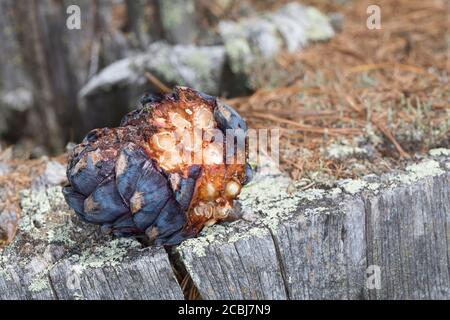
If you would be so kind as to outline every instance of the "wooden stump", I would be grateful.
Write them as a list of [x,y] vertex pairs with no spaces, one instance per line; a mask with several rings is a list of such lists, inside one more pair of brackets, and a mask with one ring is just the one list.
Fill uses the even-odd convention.
[[113,239],[98,232],[97,227],[81,223],[67,207],[62,196],[60,187],[44,187],[25,191],[21,198],[23,216],[17,237],[14,242],[0,253],[0,299],[183,299],[183,293],[178,281],[183,274],[189,274],[202,299],[450,299],[449,259],[450,189],[450,150],[439,149],[403,169],[381,176],[370,175],[359,180],[341,180],[334,189],[311,189],[286,192],[291,181],[279,174],[257,176],[255,182],[244,189],[240,201],[244,219],[232,223],[214,226],[204,231],[198,238],[185,241],[168,255],[163,248],[142,248],[141,244],[131,239]]
[[[398,172],[380,177],[368,176],[367,179],[343,181],[340,188],[329,190],[312,189],[290,195],[285,192],[288,183],[279,177],[270,177],[247,189],[242,196],[243,206],[260,217],[250,225],[241,221],[228,228],[215,226],[203,237],[186,241],[177,249],[202,297],[206,299],[258,298],[293,299],[396,299],[435,298],[450,299],[448,232],[450,217],[450,164],[448,151],[440,151],[441,157],[426,159],[419,163],[407,167],[405,172]],[[370,284],[372,270],[380,268],[380,286]]]
[[69,209],[65,203],[60,186],[42,190],[29,190],[23,193],[21,202],[23,214],[19,232],[13,243],[2,251],[0,257],[0,299],[183,299],[183,294],[177,282],[166,253],[163,248],[142,248],[137,241],[130,239],[111,239],[100,234],[95,226],[91,226],[80,222]]

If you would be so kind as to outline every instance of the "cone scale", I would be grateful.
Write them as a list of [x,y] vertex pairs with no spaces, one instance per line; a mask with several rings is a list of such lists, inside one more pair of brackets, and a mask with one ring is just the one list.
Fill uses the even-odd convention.
[[[247,175],[249,166],[245,163],[225,163],[225,133],[227,129],[235,129],[245,133],[247,129],[245,122],[234,109],[215,98],[185,87],[176,87],[172,93],[164,95],[144,95],[138,108],[125,116],[118,128],[93,129],[70,154],[67,174],[69,183],[63,190],[65,198],[70,207],[86,222],[101,225],[102,229],[117,236],[130,236],[141,237],[155,245],[175,245],[188,238],[194,237],[204,227],[226,219],[243,185],[249,180]],[[218,137],[221,132],[224,138]]]

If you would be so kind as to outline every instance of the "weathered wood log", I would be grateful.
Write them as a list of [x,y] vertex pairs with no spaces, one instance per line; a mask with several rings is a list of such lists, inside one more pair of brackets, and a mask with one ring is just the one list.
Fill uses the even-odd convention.
[[43,189],[25,191],[21,198],[22,216],[18,234],[14,242],[0,253],[0,299],[181,299],[183,296],[165,252],[162,248],[142,248],[139,242],[129,239],[111,239],[100,234],[96,228],[81,223],[68,208],[62,195],[61,186]]
[[126,30],[129,34],[130,41],[133,45],[133,47],[137,47],[144,50],[154,41],[160,40],[164,38],[164,32],[156,0],[125,0],[127,11],[127,26]]
[[[370,299],[450,299],[449,235],[450,209],[450,174],[448,173],[433,177],[425,177],[420,181],[404,186],[384,190],[376,195],[363,195],[366,206],[366,237],[367,265],[379,265],[383,273],[380,290],[369,290]],[[429,169],[438,170],[429,164]]]
[[[344,181],[340,188],[329,190],[312,189],[290,195],[286,191],[287,185],[284,179],[271,177],[245,190],[242,196],[242,207],[261,216],[252,223],[253,230],[241,222],[235,224],[233,228],[213,227],[203,237],[186,241],[177,248],[181,259],[203,298],[208,299],[255,298],[272,294],[271,298],[310,299],[379,299],[450,298],[448,228],[450,219],[450,150],[434,151],[448,156],[435,159],[427,159],[418,164],[409,166],[405,172],[379,177],[368,176],[366,180]],[[380,286],[369,284],[371,269],[380,270]],[[284,283],[271,280],[277,275],[263,276],[265,272],[279,270]],[[262,288],[267,288],[270,282],[271,290],[261,293]],[[213,290],[221,284],[227,290]],[[273,252],[277,252],[277,261],[273,261]]]
[[328,17],[313,7],[304,6],[293,2],[284,6],[277,11],[258,16],[248,18],[244,18],[238,21],[223,21],[218,24],[219,31],[226,49],[228,59],[231,69],[234,74],[249,74],[251,65],[259,60],[266,61],[272,58],[283,49],[292,52],[303,48],[313,41],[327,40],[334,36],[334,31],[331,25]]
[[450,149],[431,150],[430,156],[419,159],[404,169],[380,176],[370,175],[358,180],[342,180],[333,189],[312,189],[295,191],[290,180],[279,173],[270,173],[270,168],[255,178],[255,182],[244,189],[239,204],[244,219],[208,228],[197,238],[185,241],[170,256],[161,248],[142,248],[141,244],[131,239],[113,239],[98,232],[97,228],[80,222],[64,203],[60,187],[39,187],[23,192],[21,200],[23,215],[16,240],[0,253],[0,299],[182,299],[183,294],[175,276],[187,273],[203,299],[450,299],[449,257],[450,191]]
[[214,229],[214,236],[208,235],[182,245],[178,250],[181,259],[203,298],[212,299],[287,299],[288,295],[285,290],[282,272],[270,232],[265,228],[252,227],[245,223],[241,222],[234,226],[226,228],[220,227]]
[[68,139],[69,132],[62,129],[65,124],[71,126],[65,113],[68,109],[71,120],[77,120],[78,111],[75,104],[76,100],[76,79],[73,69],[69,68],[68,57],[68,48],[61,35],[65,22],[65,8],[62,2],[47,2],[39,4],[35,1],[25,2],[8,1],[11,14],[12,25],[19,47],[19,53],[32,85],[32,91],[35,101],[34,116],[38,119],[39,127],[33,128],[32,131],[40,144],[46,145],[53,151],[61,152],[64,145],[64,139]]
[[90,239],[81,247],[85,250],[59,261],[51,270],[49,276],[56,295],[59,299],[128,299],[183,299],[183,294],[177,282],[166,253],[163,248],[150,248],[142,249],[140,244],[134,240],[117,239],[112,241],[109,239],[101,241]]
[[65,202],[61,194],[60,188],[53,188],[36,192],[27,191],[22,194],[22,216],[19,227],[20,231],[13,243],[1,251],[0,294],[1,299],[55,299],[54,294],[49,283],[47,271],[54,263],[70,250],[73,245],[85,238],[87,234],[81,235],[72,224],[71,214],[65,210]]
[[199,24],[197,23],[199,18],[196,12],[196,5],[197,1],[193,0],[174,0],[168,1],[160,0],[156,0],[161,23],[166,40],[173,44],[182,44],[187,45],[196,43],[197,37],[200,32]]
[[[119,59],[129,55],[136,50],[146,47],[150,40],[151,33],[141,29],[142,25],[136,25],[127,21],[127,7],[124,1],[110,1],[70,0],[56,1],[43,0],[17,1],[5,0],[0,3],[0,40],[2,44],[0,59],[5,62],[0,68],[0,134],[4,133],[9,140],[14,141],[23,136],[23,131],[40,144],[48,147],[56,152],[62,152],[64,146],[69,140],[80,139],[85,130],[80,124],[79,111],[77,104],[77,94],[81,87],[99,70]],[[72,5],[76,5],[80,10],[81,29],[69,29],[65,23],[69,17],[67,10]],[[149,4],[142,1],[140,5],[143,13]],[[139,14],[133,22],[142,23],[143,16]],[[136,2],[130,8],[130,14],[136,11]],[[152,27],[152,21],[146,21],[146,27]],[[18,120],[20,125],[14,125]]]
[[[24,133],[24,128],[18,124],[22,124],[33,104],[33,98],[31,88],[31,83],[19,54],[19,45],[14,35],[14,30],[12,26],[11,11],[8,6],[10,2],[2,1],[0,4],[0,43],[2,43],[2,48],[0,51],[0,61],[4,62],[0,65],[0,136],[4,137],[10,140],[14,140]],[[12,126],[15,130],[9,130]]]
[[[361,240],[357,233],[364,234],[361,230],[364,226],[363,203],[352,199],[346,199],[344,203],[331,198],[334,193],[327,194],[322,190],[312,190],[292,195],[285,192],[288,186],[286,179],[270,177],[244,192],[242,206],[259,216],[253,224],[253,228],[248,231],[240,224],[236,224],[235,229],[223,229],[215,227],[203,238],[186,241],[178,249],[181,258],[200,292],[201,296],[207,299],[258,298],[271,293],[271,299],[319,299],[360,298],[357,280],[362,280],[364,273],[363,256],[354,256],[362,253],[361,249],[350,252],[355,242],[345,242],[341,239],[345,223],[350,220],[354,227],[349,231],[355,233],[352,237]],[[229,287],[227,291],[219,290],[213,291],[208,284],[212,280],[207,271],[210,256],[222,254],[218,270],[224,270],[240,281],[247,279],[244,292],[235,282],[227,282]],[[231,251],[223,253],[223,247],[231,244],[238,248],[246,248],[245,252]],[[267,259],[268,253],[258,254],[263,243],[263,252],[272,252],[276,259]],[[240,256],[253,257],[245,262],[250,265],[245,268],[240,265],[244,259]],[[266,273],[272,277],[277,276],[284,281],[272,282]],[[352,271],[359,270],[359,279],[352,279]],[[215,274],[215,281],[224,281]],[[262,294],[258,294],[262,287],[267,290]],[[350,295],[346,289],[353,290]],[[223,237],[224,232],[229,236]]]

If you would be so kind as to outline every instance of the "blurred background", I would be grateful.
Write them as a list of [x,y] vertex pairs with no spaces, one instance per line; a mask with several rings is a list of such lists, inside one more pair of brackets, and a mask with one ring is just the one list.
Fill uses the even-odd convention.
[[[306,163],[296,162],[312,156],[310,151],[324,147],[334,136],[343,144],[356,137],[372,144],[380,156],[400,157],[435,146],[449,146],[449,132],[449,2],[444,0],[398,1],[315,0],[308,1],[236,0],[0,0],[0,151],[12,146],[13,157],[38,158],[44,155],[57,155],[65,151],[68,142],[79,142],[91,128],[118,125],[121,117],[135,106],[143,92],[165,92],[175,85],[185,85],[226,99],[240,110],[253,127],[281,127],[285,159],[282,164],[292,171],[303,171]],[[374,30],[368,7],[375,4],[380,8],[381,26]],[[68,19],[77,19],[75,11],[66,11],[71,4],[79,7],[80,30],[68,28]]]

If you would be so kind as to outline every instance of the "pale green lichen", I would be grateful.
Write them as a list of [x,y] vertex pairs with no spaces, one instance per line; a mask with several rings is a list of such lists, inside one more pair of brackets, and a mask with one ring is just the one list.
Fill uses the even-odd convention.
[[378,191],[381,185],[382,184],[378,183],[374,182],[375,183],[368,183],[367,185],[367,189],[368,189],[375,192]]
[[248,43],[245,38],[233,38],[225,42],[225,48],[228,58],[230,62],[230,67],[233,73],[237,74],[244,73],[248,72],[250,63],[252,62],[252,54],[251,49]]
[[[26,190],[21,193],[21,205],[23,215],[19,223],[19,228],[21,232],[25,232],[35,239],[43,240],[44,238],[48,242],[62,242],[67,245],[72,245],[76,242],[71,238],[71,232],[77,232],[76,228],[67,216],[71,214],[63,196],[61,187],[58,186],[38,191]],[[77,231],[81,231],[79,227]]]
[[435,176],[441,174],[445,172],[440,168],[440,163],[434,160],[425,160],[418,164],[409,165],[406,169],[406,170],[411,172],[418,178],[423,178],[429,176]]
[[3,278],[8,281],[9,280],[11,280],[11,276],[7,271],[8,256],[5,254],[3,252],[0,256],[0,278]]
[[186,57],[185,56],[185,61],[186,65],[190,67],[204,76],[204,77],[207,76],[206,72],[207,72],[212,68],[210,59],[206,56],[206,54],[200,51],[196,52],[194,52]]
[[340,160],[352,157],[359,157],[367,155],[367,151],[365,149],[355,146],[339,144],[330,144],[323,152],[323,153],[327,158]]
[[36,229],[36,224],[38,224],[43,227],[46,223],[45,214],[51,211],[51,207],[46,191],[37,192],[33,192],[30,190],[25,190],[21,192],[21,206],[23,215],[19,223],[19,230],[33,234],[35,233],[32,231]]
[[319,214],[323,214],[328,215],[330,214],[330,208],[322,207],[316,207],[314,208],[309,208],[305,209],[303,213],[304,215],[309,217],[314,216]]
[[192,252],[196,257],[202,257],[206,256],[206,249],[212,242],[216,240],[217,235],[221,234],[220,229],[221,226],[217,226],[215,225],[207,229],[200,237],[186,240],[178,246],[177,250],[181,252],[186,249]]
[[39,292],[47,289],[51,287],[50,286],[49,279],[44,275],[40,275],[36,277],[32,280],[32,281],[28,288],[31,292]]
[[272,178],[268,177],[256,183],[250,187],[243,190],[240,196],[240,200],[244,214],[247,212],[261,215],[260,221],[272,230],[276,230],[280,222],[291,214],[296,212],[299,206],[302,201],[313,202],[324,197],[326,192],[322,189],[316,189],[314,188],[302,191],[289,192],[290,179],[283,177]]
[[229,243],[233,243],[242,240],[244,240],[252,238],[263,238],[263,237],[268,235],[269,234],[267,229],[259,227],[253,227],[246,231],[233,234],[228,240],[227,242]]
[[[55,264],[51,264],[44,265],[37,270],[34,267],[33,269],[35,273],[32,276],[30,284],[27,288],[32,292],[39,292],[45,290],[50,290],[51,288],[50,282],[48,276],[49,273],[51,269]],[[33,265],[33,261],[31,263],[24,267],[28,268]]]
[[[22,214],[26,217],[33,218],[33,220],[45,224],[45,215],[53,209],[53,208],[65,205],[65,201],[62,192],[62,188],[58,186],[39,191],[25,190],[21,192],[20,197],[20,203],[22,210]],[[22,219],[21,227],[27,230],[33,227],[29,220]]]
[[299,192],[296,194],[294,195],[297,197],[301,200],[306,200],[311,202],[321,198],[325,196],[326,191],[323,189],[312,188],[304,191]]
[[409,184],[411,183],[427,177],[437,176],[442,174],[445,172],[441,168],[439,162],[432,160],[427,159],[417,164],[413,164],[406,167],[406,170],[409,172],[406,174],[402,174],[394,178],[394,180],[398,181],[405,184]]
[[333,199],[335,199],[339,197],[342,193],[342,189],[341,189],[337,187],[332,189],[327,193],[327,197]]
[[2,278],[6,281],[11,281],[12,279],[12,278],[9,272],[7,272],[7,269],[2,267],[0,267],[0,278]]
[[[302,6],[296,3],[291,3],[276,11],[257,16],[241,19],[237,22],[223,21],[218,26],[219,32],[223,40],[232,72],[236,74],[245,74],[251,78],[252,69],[258,68],[258,64],[266,65],[268,59],[272,59],[282,48],[289,48],[292,50],[305,46],[308,41],[316,41],[329,39],[334,35],[334,31],[329,21],[328,17],[315,8]],[[287,28],[286,21],[291,22]],[[250,85],[256,81],[250,81]],[[295,33],[293,37],[290,33]]]
[[78,227],[73,224],[71,218],[66,221],[68,222],[63,225],[57,228],[48,230],[47,233],[47,241],[50,242],[61,242],[68,246],[72,246],[77,242],[71,238],[71,233],[76,232],[80,232],[82,231],[81,227]]
[[353,179],[355,180],[347,179],[349,180],[344,180],[341,184],[341,186],[346,193],[353,195],[355,195],[359,193],[365,189],[367,189],[373,192],[377,193],[381,185],[380,183],[374,182],[370,183],[360,179]]
[[217,88],[217,84],[214,83],[213,74],[212,76],[211,70],[213,70],[212,62],[210,58],[204,52],[200,51],[195,51],[185,57],[184,64],[190,69],[195,71],[196,76],[203,85],[203,90],[207,92],[215,92]]
[[75,255],[70,258],[74,261],[73,270],[74,272],[81,273],[87,268],[100,268],[104,266],[118,266],[128,254],[130,249],[137,248],[141,246],[138,242],[132,239],[124,238],[119,238],[108,242],[103,245],[89,248],[81,253],[81,255]]
[[332,188],[336,182],[336,178],[333,176],[323,171],[319,170],[318,171],[314,171],[310,173],[308,173],[308,177],[316,184],[314,185],[323,186],[327,188]]
[[195,3],[191,0],[187,1],[160,1],[161,8],[162,22],[165,28],[170,29],[181,24],[182,24],[183,20],[186,15],[192,14],[195,10]]
[[86,300],[86,298],[80,293],[77,292],[73,294],[74,301],[75,300]]
[[165,81],[170,82],[181,84],[183,84],[180,76],[176,71],[175,73],[175,68],[168,63],[167,62],[163,62],[161,63],[155,64],[153,67],[156,72],[157,73],[161,75],[165,80]]
[[[218,225],[214,225],[202,231],[199,237],[186,240],[179,245],[177,249],[181,253],[186,250],[190,251],[195,257],[202,257],[206,256],[206,248],[212,244],[217,243],[223,244],[226,243],[231,244],[243,240],[255,237],[257,238],[261,238],[268,235],[268,230],[263,227],[250,227],[246,226],[240,227],[235,225],[243,222],[241,221],[237,221],[228,226]],[[235,232],[237,228],[240,232]]]
[[198,89],[212,94],[217,93],[219,80],[221,75],[220,71],[225,59],[225,50],[223,46],[198,47],[191,45],[179,45],[171,46],[164,42],[160,41],[152,44],[149,48],[143,61],[136,60],[133,65],[134,73],[139,74],[143,74],[147,70],[161,78],[166,82],[179,85],[195,87]]
[[301,199],[295,194],[289,194],[287,191],[288,185],[288,181],[281,179],[265,179],[255,184],[250,187],[243,190],[240,196],[240,200],[244,213],[249,211],[253,213],[262,215],[263,222],[274,229],[278,224],[280,215],[287,214],[296,210]]
[[334,36],[334,31],[329,21],[329,18],[317,9],[313,7],[306,7],[306,14],[308,18],[306,24],[306,34],[309,40],[314,41],[319,41],[326,40]]
[[343,182],[342,187],[344,191],[352,195],[354,195],[360,192],[367,186],[367,182],[357,179],[355,180],[347,180]]
[[435,148],[437,149],[433,149],[429,150],[429,154],[434,157],[443,156],[450,156],[450,149],[442,148]]

